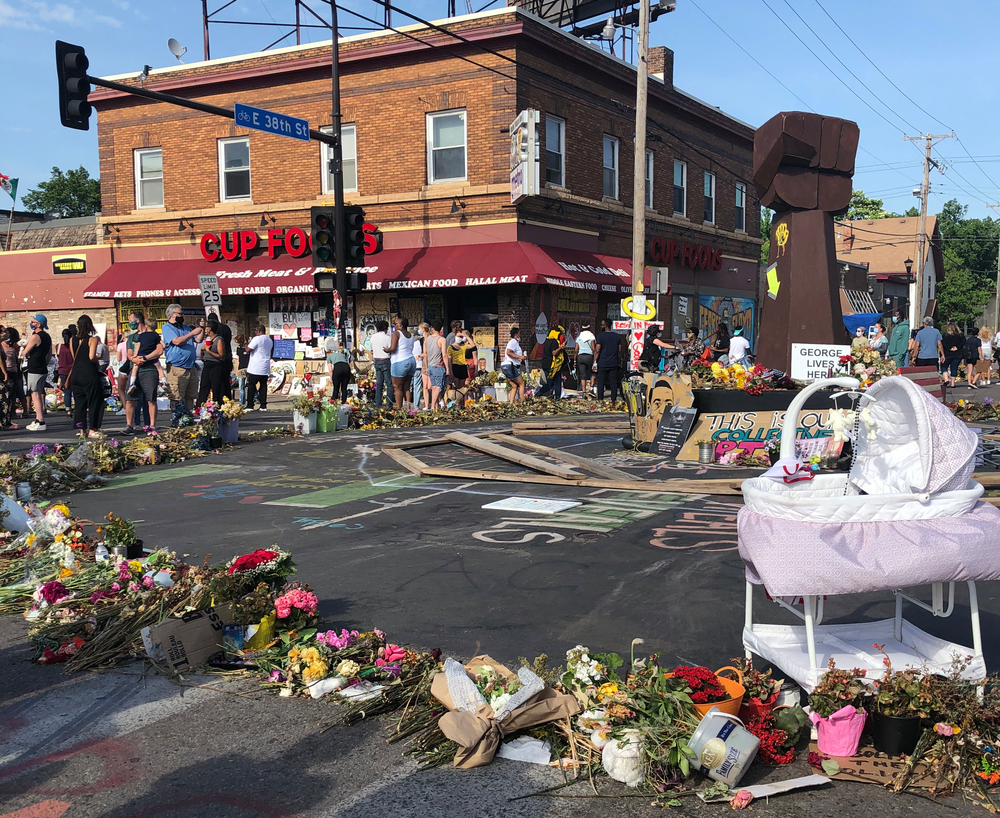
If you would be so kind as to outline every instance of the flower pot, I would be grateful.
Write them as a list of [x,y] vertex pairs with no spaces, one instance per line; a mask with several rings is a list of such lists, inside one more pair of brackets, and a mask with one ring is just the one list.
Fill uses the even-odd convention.
[[912,754],[922,733],[922,720],[917,716],[894,716],[882,714],[876,711],[872,713],[873,735],[873,741],[875,749],[892,757]]
[[498,385],[495,388],[497,402],[504,403],[509,402],[509,393],[507,388]]
[[208,439],[209,448],[214,449],[220,449],[223,444],[223,439],[218,436],[210,436]]
[[774,450],[768,450],[767,453],[769,461],[773,466],[780,458],[780,452],[779,448]]
[[316,420],[315,423],[316,432],[321,433],[325,433],[329,431],[329,420],[330,416],[328,412],[329,406],[324,406],[316,412],[315,416]]
[[293,425],[296,430],[300,431],[303,435],[312,434],[316,433],[316,426],[317,412],[311,412],[307,415],[302,415],[297,411],[293,411]]
[[141,559],[144,557],[143,542],[142,540],[137,540],[125,548],[125,555],[126,559],[131,560]]
[[219,437],[226,443],[234,444],[238,441],[239,427],[239,419],[229,420],[220,417],[219,424]]
[[699,453],[698,462],[702,464],[712,464],[715,460],[715,444],[711,442],[706,443],[698,443],[698,449]]
[[813,712],[808,715],[817,729],[817,743],[819,752],[827,755],[839,757],[850,757],[857,753],[858,746],[867,717],[866,711],[857,709],[849,705],[827,717],[822,717]]
[[775,692],[767,701],[762,702],[745,695],[744,700],[739,712],[739,717],[744,723],[748,723],[752,718],[761,718],[767,715],[771,712],[777,701],[779,693]]
[[[721,702],[699,703],[693,703],[693,707],[697,711],[699,720],[705,716],[712,708],[716,708],[726,715],[737,716],[742,705],[745,689],[740,682],[718,675],[723,670],[733,670],[741,680],[743,675],[736,668],[726,667],[716,671],[720,684],[731,697]],[[668,677],[672,675],[668,673]]]

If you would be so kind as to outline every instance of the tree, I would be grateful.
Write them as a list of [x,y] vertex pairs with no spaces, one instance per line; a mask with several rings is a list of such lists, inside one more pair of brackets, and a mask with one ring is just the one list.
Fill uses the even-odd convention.
[[903,215],[906,217],[919,217],[920,213],[919,209],[915,206],[911,206]]
[[93,216],[101,207],[101,196],[99,179],[90,179],[89,172],[81,166],[74,170],[68,170],[65,174],[57,167],[53,167],[51,177],[48,181],[41,182],[36,189],[31,190],[22,197],[23,205],[31,210],[44,213],[54,211],[65,217]]
[[770,243],[770,237],[772,217],[772,212],[769,208],[761,207],[760,229],[761,237],[763,241],[761,248],[760,260],[762,265],[766,265],[768,260]]
[[866,197],[862,190],[853,190],[850,205],[845,218],[852,220],[875,220],[894,217],[899,215],[885,210],[883,206],[883,200]]
[[938,226],[943,239],[944,280],[937,289],[938,313],[944,320],[953,321],[961,326],[978,324],[984,308],[995,290],[1000,222],[990,218],[978,219],[967,218],[967,207],[954,199],[947,201],[938,217]]

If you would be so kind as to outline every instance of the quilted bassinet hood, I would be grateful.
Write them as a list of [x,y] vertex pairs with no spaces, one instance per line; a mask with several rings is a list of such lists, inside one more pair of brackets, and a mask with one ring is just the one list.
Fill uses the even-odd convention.
[[861,399],[858,410],[861,414],[850,481],[858,489],[872,495],[904,493],[930,494],[964,488],[973,473],[978,439],[947,407],[913,382],[900,376],[881,379],[869,388]]

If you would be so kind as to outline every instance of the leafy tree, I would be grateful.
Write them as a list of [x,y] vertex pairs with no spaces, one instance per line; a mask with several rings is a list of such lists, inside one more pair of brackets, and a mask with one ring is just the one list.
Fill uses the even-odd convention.
[[48,181],[41,182],[36,189],[31,190],[21,198],[25,207],[36,212],[43,212],[55,211],[63,217],[75,217],[94,215],[101,207],[100,183],[98,179],[91,179],[88,170],[81,166],[75,170],[71,169],[64,173],[57,167],[53,167],[51,177]]
[[903,215],[907,217],[919,217],[920,213],[919,209],[915,206],[911,206]]
[[967,207],[954,199],[947,201],[938,217],[938,224],[943,240],[943,251],[945,278],[938,288],[938,313],[944,320],[953,321],[961,326],[975,325],[979,323],[984,308],[995,290],[1000,221],[989,218],[977,219],[967,218]]
[[763,242],[761,249],[760,261],[762,265],[766,265],[768,260],[770,243],[770,238],[772,218],[772,211],[768,208],[761,206],[760,231]]
[[853,190],[850,205],[845,218],[852,220],[874,220],[893,217],[898,215],[885,210],[883,206],[883,200],[866,197],[862,190]]

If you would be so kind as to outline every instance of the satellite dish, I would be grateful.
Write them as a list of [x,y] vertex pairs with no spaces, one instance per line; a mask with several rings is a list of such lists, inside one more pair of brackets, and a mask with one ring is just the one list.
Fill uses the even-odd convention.
[[180,59],[187,53],[187,48],[183,46],[174,38],[169,38],[167,42],[168,50],[177,58],[180,63],[184,61]]

